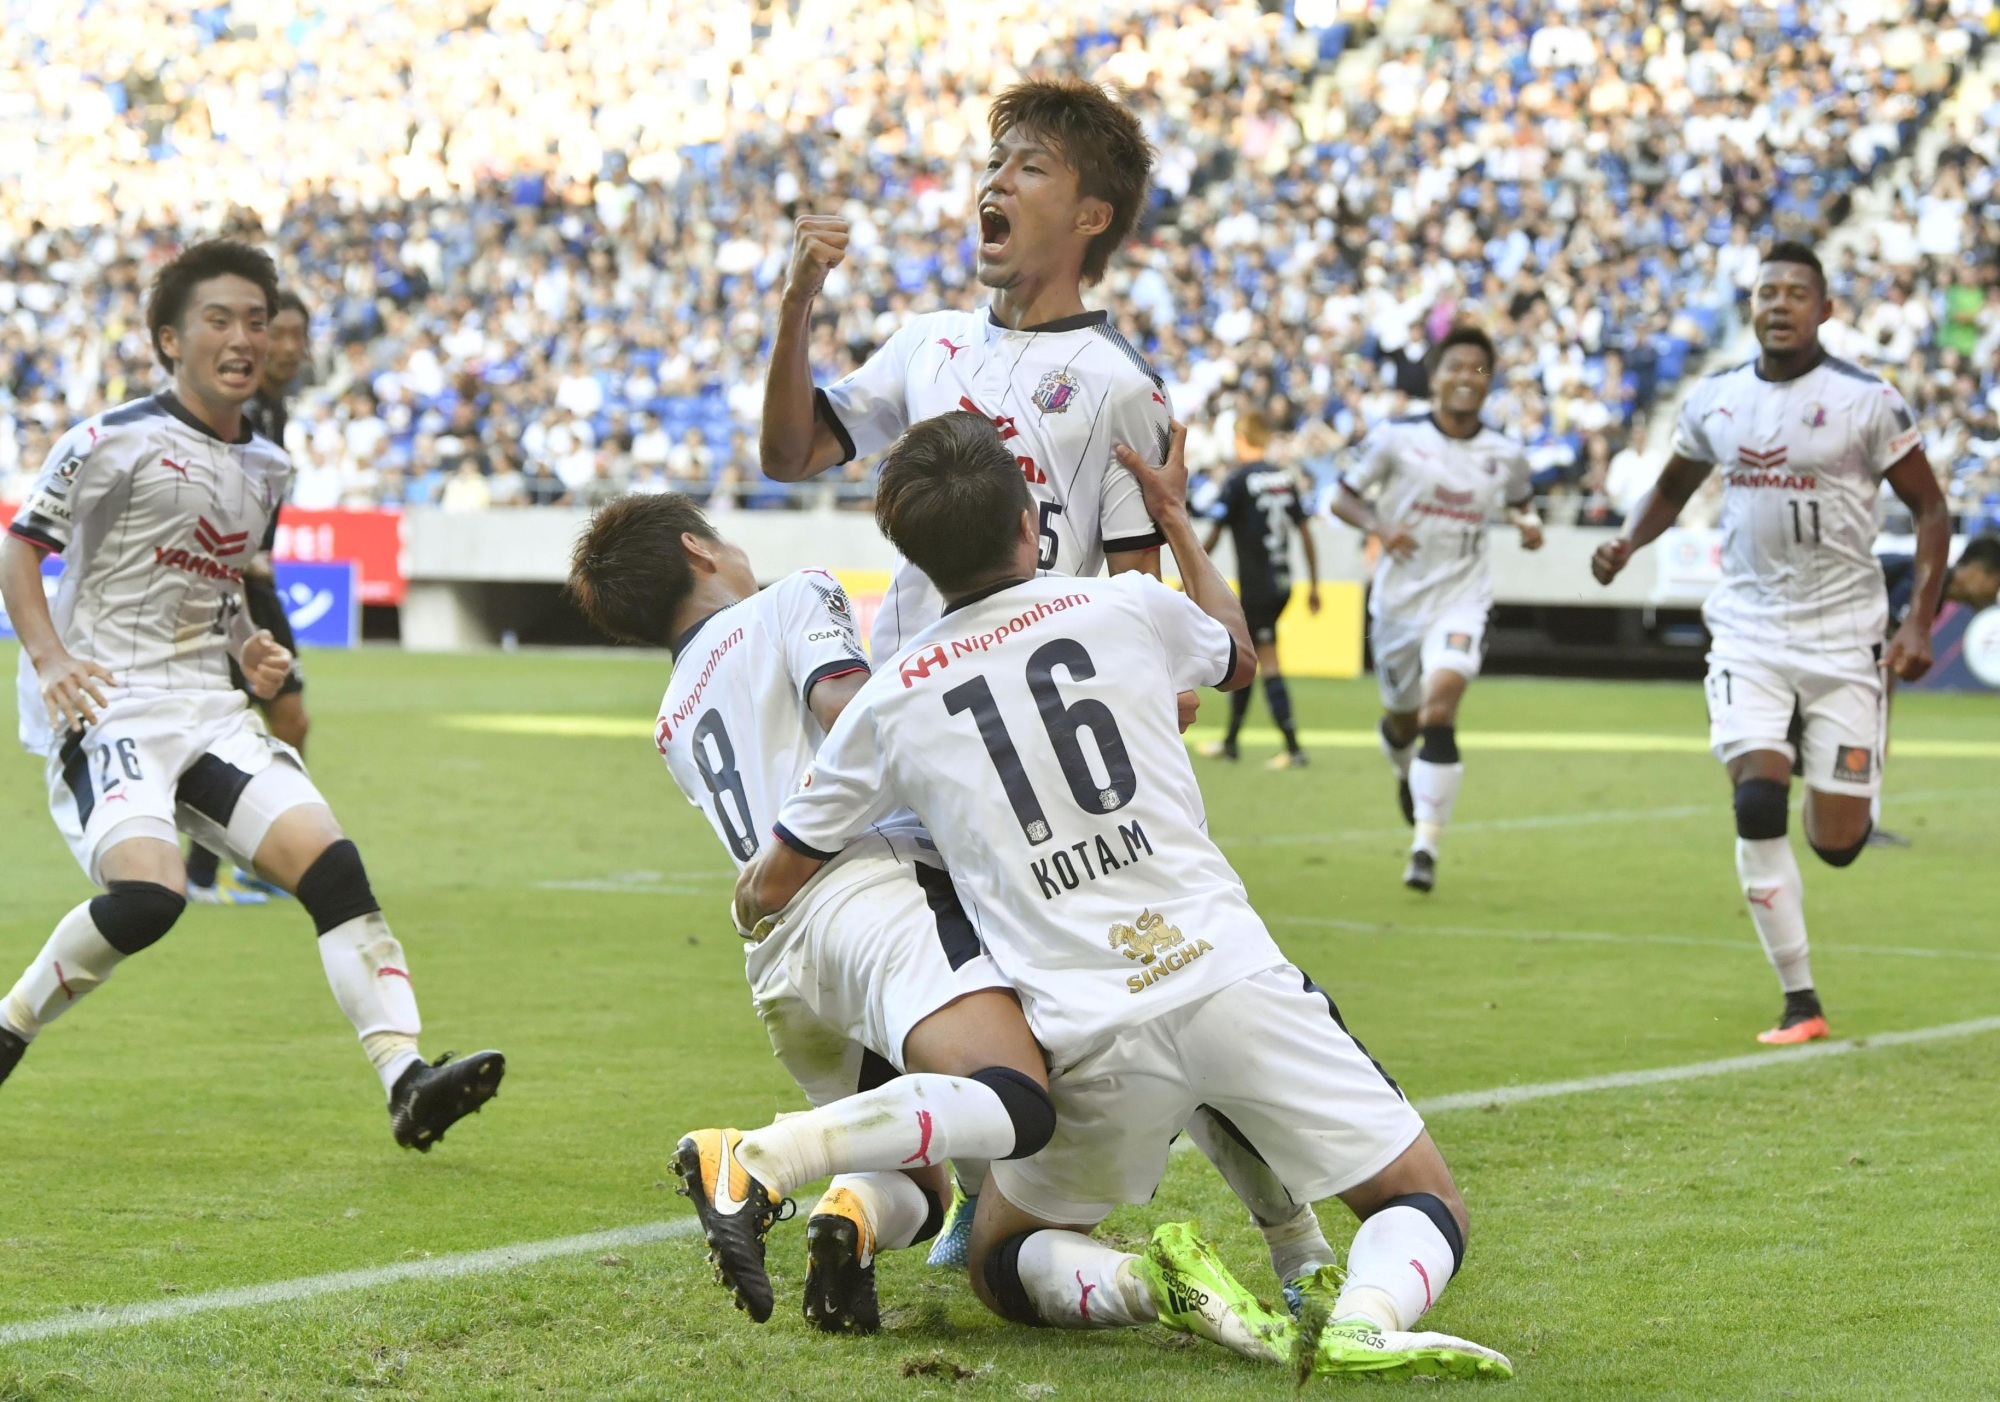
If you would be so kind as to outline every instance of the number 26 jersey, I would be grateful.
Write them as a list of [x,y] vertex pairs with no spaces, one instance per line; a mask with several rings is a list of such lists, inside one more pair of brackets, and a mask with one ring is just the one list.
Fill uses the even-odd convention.
[[866,669],[848,600],[833,576],[810,568],[791,574],[755,595],[708,616],[673,642],[674,668],[655,728],[655,742],[674,780],[693,805],[702,811],[739,869],[767,842],[780,804],[796,788],[823,736],[807,700],[817,682]]

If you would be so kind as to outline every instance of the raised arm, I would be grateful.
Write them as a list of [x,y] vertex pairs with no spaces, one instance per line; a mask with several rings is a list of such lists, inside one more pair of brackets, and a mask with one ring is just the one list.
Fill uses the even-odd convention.
[[1677,454],[1670,457],[1654,487],[1646,495],[1628,521],[1623,534],[1598,548],[1592,559],[1592,573],[1600,584],[1609,585],[1629,562],[1632,553],[1653,541],[1671,526],[1713,469],[1714,464]]
[[1932,666],[1931,632],[1947,566],[1951,529],[1948,507],[1923,447],[1917,446],[1896,463],[1885,476],[1892,489],[1912,513],[1916,540],[1911,607],[1885,652],[1884,664],[1905,681],[1919,680]]
[[761,469],[766,477],[778,481],[801,481],[846,460],[847,450],[836,430],[820,410],[808,355],[812,310],[828,273],[844,260],[848,239],[847,224],[837,217],[807,215],[797,220],[793,258],[784,291],[767,374],[759,443]]

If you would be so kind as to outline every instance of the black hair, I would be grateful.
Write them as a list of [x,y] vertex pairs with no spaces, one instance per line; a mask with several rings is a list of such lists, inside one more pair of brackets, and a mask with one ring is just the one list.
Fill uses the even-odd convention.
[[1828,285],[1823,266],[1815,251],[1806,243],[1796,240],[1783,240],[1773,245],[1763,258],[1765,264],[1777,262],[1798,264],[1809,268],[1813,273],[1823,296],[1828,292]]
[[995,143],[1016,127],[1052,145],[1076,173],[1080,195],[1104,200],[1113,208],[1109,224],[1087,245],[1081,281],[1093,285],[1102,278],[1111,256],[1130,233],[1143,209],[1155,154],[1135,113],[1099,86],[1074,76],[1020,82],[999,93],[989,110],[989,131]]
[[287,311],[295,311],[310,324],[311,314],[307,305],[297,293],[289,289],[279,291],[272,314],[273,317]]
[[697,503],[682,493],[623,495],[598,511],[573,550],[567,589],[588,621],[607,635],[624,641],[654,645],[670,645],[674,618],[693,590],[696,580],[681,540],[687,534],[711,540],[720,538]]
[[2000,575],[2000,532],[1987,532],[1968,540],[1956,562],[1956,566],[1975,565]]
[[1451,327],[1432,350],[1429,363],[1433,374],[1450,348],[1458,346],[1472,346],[1481,350],[1486,359],[1489,375],[1498,371],[1497,348],[1491,337],[1482,327],[1469,323],[1460,323]]
[[180,325],[196,287],[205,281],[232,274],[255,284],[264,292],[267,315],[276,315],[280,296],[277,271],[271,256],[246,243],[231,239],[214,239],[191,245],[162,267],[153,282],[146,309],[146,322],[157,357],[170,373],[176,366],[162,344],[162,330]]
[[880,472],[874,513],[879,527],[895,546],[946,595],[962,594],[1004,572],[1012,560],[1023,514],[1033,506],[1020,465],[989,420],[974,413],[955,411],[916,424],[892,447]]

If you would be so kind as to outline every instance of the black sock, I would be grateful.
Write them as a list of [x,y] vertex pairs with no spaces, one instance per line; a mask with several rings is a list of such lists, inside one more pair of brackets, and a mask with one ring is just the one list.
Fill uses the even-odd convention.
[[196,843],[191,845],[186,858],[186,879],[190,884],[208,887],[216,884],[220,862],[218,854]]
[[1788,1026],[1823,1015],[1823,1008],[1813,988],[1802,989],[1785,993],[1785,1008],[1782,1026]]
[[1288,751],[1294,753],[1299,750],[1288,690],[1283,676],[1274,674],[1264,678],[1264,688],[1268,706],[1274,722],[1282,733]]
[[1224,743],[1233,749],[1237,744],[1239,733],[1246,717],[1250,700],[1250,693],[1247,686],[1230,694],[1230,719]]

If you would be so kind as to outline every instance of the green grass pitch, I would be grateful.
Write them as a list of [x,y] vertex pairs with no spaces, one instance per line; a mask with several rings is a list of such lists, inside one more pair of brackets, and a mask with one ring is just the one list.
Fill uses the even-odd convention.
[[[501,1045],[511,1062],[502,1098],[427,1158],[393,1147],[375,1081],[324,986],[309,925],[298,908],[191,909],[171,936],[43,1038],[0,1094],[0,1329],[93,1306],[141,1303],[678,1218],[665,1159],[681,1130],[799,1107],[747,1007],[720,849],[642,738],[491,733],[448,726],[445,717],[488,711],[648,719],[666,680],[663,658],[530,655],[431,658],[372,651],[310,658],[314,772],[360,847],[413,964],[433,1050]],[[1474,1215],[1469,1261],[1431,1321],[1510,1352],[1518,1397],[1990,1397],[2000,1365],[1994,1237],[2000,1156],[1989,1034],[1689,1081],[1578,1094],[1431,1119]],[[1379,755],[1322,747],[1304,772],[1202,764],[1213,827],[1288,953],[1335,994],[1350,1024],[1417,1099],[1753,1053],[1780,1000],[1735,888],[1726,785],[1702,754],[1482,750],[1479,731],[1703,734],[1696,687],[1484,679],[1465,703],[1467,778],[1433,897],[1399,887],[1403,832]],[[32,1398],[1284,1398],[1288,1378],[1160,1333],[1070,1336],[1005,1326],[910,1253],[882,1266],[887,1329],[873,1340],[822,1340],[796,1314],[804,1233],[796,1222],[773,1233],[781,1312],[762,1329],[731,1310],[690,1239],[0,1346],[0,1402]],[[1916,840],[1836,873],[1803,854],[1819,982],[1839,1036],[1928,1027],[2000,1013],[1992,816],[2000,758],[1891,758],[1887,821]],[[0,765],[0,979],[10,979],[87,887],[48,823],[39,765],[20,754]],[[1258,1238],[1199,1156],[1177,1155],[1156,1203],[1117,1214],[1107,1232],[1133,1243],[1156,1220],[1196,1217],[1254,1289],[1275,1294]],[[1992,699],[1902,696],[1899,739],[2000,741]],[[1302,725],[1350,732],[1373,723],[1373,686],[1294,682]],[[1335,1203],[1323,1213],[1336,1244],[1352,1229]]]

